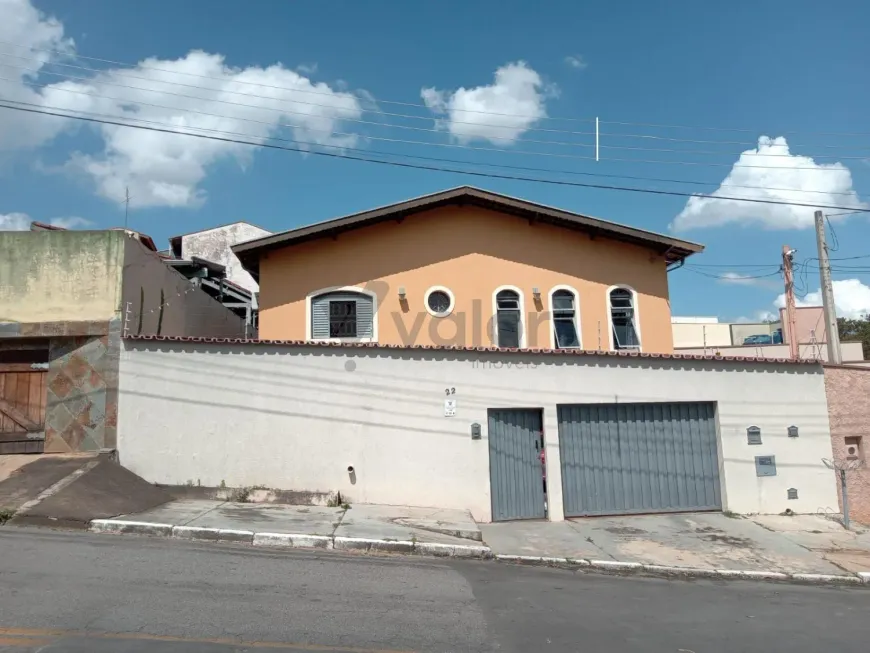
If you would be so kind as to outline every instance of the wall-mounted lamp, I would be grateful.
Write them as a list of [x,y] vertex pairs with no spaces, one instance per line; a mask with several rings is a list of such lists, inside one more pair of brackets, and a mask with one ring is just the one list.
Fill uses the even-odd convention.
[[536,299],[540,299],[541,295],[540,291],[538,287],[533,287],[532,290],[533,297]]
[[401,300],[404,300],[406,297],[406,290],[404,286],[400,286],[398,289],[398,295]]

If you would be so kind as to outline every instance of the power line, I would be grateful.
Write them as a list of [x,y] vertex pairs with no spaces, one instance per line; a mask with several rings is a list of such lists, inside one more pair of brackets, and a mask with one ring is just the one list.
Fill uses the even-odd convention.
[[[359,148],[342,145],[334,145],[274,136],[260,136],[239,132],[187,125],[184,129],[203,132],[257,139],[273,140],[315,147],[323,147],[383,156],[394,156],[443,163],[482,166],[513,170],[582,176],[586,177],[623,179],[702,186],[719,186],[742,189],[852,196],[851,192],[833,192],[744,185],[703,181],[588,172],[571,170],[522,166],[418,155]],[[78,110],[74,113],[109,120],[123,120],[171,128],[177,126],[168,123],[130,116],[120,116]],[[11,104],[58,111],[66,111],[64,108],[5,99]],[[190,110],[191,112],[212,117],[231,119],[233,117]],[[243,118],[237,118],[244,121],[248,120],[261,124],[272,126],[269,122]],[[169,109],[173,108],[143,103],[147,106]]]
[[[411,169],[426,170],[480,177],[532,182],[563,186],[590,188],[667,196],[694,197],[764,204],[794,206],[819,209],[833,209],[854,210],[854,207],[831,206],[748,198],[717,196],[654,189],[596,184],[559,180],[514,176],[422,165],[403,162],[396,162],[315,150],[307,150],[268,143],[258,143],[203,134],[199,134],[98,119],[15,106],[0,103],[0,108],[16,111],[53,116],[63,118],[169,134],[180,135],[209,140],[308,154],[333,158],[360,161]],[[870,213],[870,208],[860,211]]]
[[[220,99],[189,95],[166,90],[133,86],[103,79],[98,82],[102,85],[150,93],[154,93],[208,102],[213,102],[286,114],[310,116],[310,112],[298,111],[279,107],[254,105]],[[323,104],[293,99],[283,99],[216,88],[210,88],[132,75],[113,73],[113,77],[127,78],[195,89],[200,91],[222,94],[226,93],[266,100],[281,104],[297,104],[335,110],[347,109],[335,104]],[[652,148],[601,144],[600,149],[647,152],[656,152],[703,156],[735,156],[732,152],[670,148]],[[0,62],[0,66],[23,71],[54,76],[66,80],[75,80],[83,82],[94,82],[93,78],[42,70],[44,65],[68,66],[98,73],[105,72],[97,69],[52,62],[44,64],[35,69]],[[594,143],[587,143],[546,140],[490,135],[485,139],[504,141],[508,143],[518,142],[567,147],[594,149]],[[335,115],[335,119],[353,123],[382,127],[441,134],[444,130],[374,121]],[[865,160],[868,155],[801,155],[816,159]],[[748,153],[744,152],[739,155],[769,158],[794,158],[793,154]],[[451,123],[500,129],[515,129],[509,126],[457,121],[451,119]],[[377,112],[382,115],[431,121],[433,117]],[[575,132],[556,130],[546,130],[560,133],[594,135],[594,132]],[[25,58],[0,52],[0,56],[29,60]],[[53,85],[34,85],[45,88]],[[813,170],[818,168],[805,167],[804,169]]]
[[[48,48],[40,48],[24,44],[0,40],[0,44],[34,52],[40,52],[118,66],[128,69],[139,69],[227,83],[227,78],[162,68],[148,65],[87,56],[78,53]],[[703,131],[757,133],[764,130],[742,128],[731,128],[621,121],[600,121],[600,124],[647,127],[670,129],[691,129]],[[594,123],[596,118],[542,116],[534,115],[496,112],[483,110],[451,108],[451,111],[514,118],[526,118],[539,121]],[[643,134],[630,134],[613,132],[605,135],[618,137],[665,140],[679,142],[757,146],[757,142],[735,141],[717,141],[685,139]],[[231,83],[263,88],[332,97],[336,93],[319,91],[234,79]],[[6,53],[1,54],[19,59],[36,61],[43,65],[63,66],[104,73],[104,70],[59,62],[28,58]],[[870,133],[854,132],[841,132],[789,131],[782,134],[806,134],[832,136],[870,136]],[[425,109],[431,112],[431,107],[423,103],[390,100],[377,98],[376,103]],[[525,130],[584,135],[594,135],[594,132],[559,130],[535,127]],[[378,111],[386,115],[416,119],[432,120],[432,116],[418,116]],[[468,124],[504,128],[504,125],[485,125],[481,123],[464,123],[454,120],[458,124]],[[184,84],[162,80],[151,80],[163,83]],[[836,148],[841,146],[821,145],[817,147]],[[233,91],[221,91],[245,95],[252,95]],[[356,99],[361,99],[356,94],[348,93]],[[798,144],[793,147],[806,147]]]
[[[75,58],[130,68],[138,68],[171,74],[183,75],[198,78],[226,82],[225,78],[167,69],[158,67],[86,56],[76,53]],[[305,90],[242,80],[233,80],[233,83],[249,85],[278,90],[333,96],[333,93],[326,93],[321,91]],[[66,57],[70,56],[70,52],[46,48],[39,48],[12,42],[0,41],[0,44],[33,51],[49,53]],[[518,114],[509,114],[489,111],[466,109],[453,109],[460,112],[490,115],[514,118],[523,118],[542,119],[538,116]],[[378,103],[423,108],[430,110],[428,106],[422,103],[413,103],[378,99]],[[593,123],[595,118],[559,118],[543,117],[543,119],[576,122]]]
[[[713,127],[641,122],[613,121],[600,121],[600,124],[607,124],[627,126],[634,126],[649,127],[663,129],[686,129],[702,131],[727,132],[758,133],[759,129]],[[802,134],[826,136],[834,136],[853,137],[857,136],[870,137],[870,132],[838,132],[816,131],[785,131],[780,133],[785,135],[794,134]]]
[[698,270],[688,266],[682,266],[690,272],[703,276],[719,280],[729,281],[737,283],[744,281],[762,279],[781,275],[781,268],[774,272],[768,274],[756,275],[717,275]]
[[[645,134],[639,134],[620,132],[609,132],[599,131],[599,137],[611,137],[641,139],[699,144],[724,145],[731,145],[746,146],[755,148],[759,145],[757,140],[751,141],[717,140],[694,139],[678,138],[666,136]],[[810,145],[794,143],[781,144],[771,143],[768,147],[775,148],[781,148],[785,147],[794,148],[807,148],[814,147],[830,149],[843,149],[844,145],[818,144]],[[864,146],[848,145],[849,149],[862,150],[870,150],[870,146]],[[758,130],[753,133],[758,133],[762,130]]]
[[[286,108],[254,105],[213,98],[208,98],[177,93],[161,89],[145,88],[116,83],[105,80],[99,80],[101,85],[172,96],[209,102],[215,102],[248,108],[310,117],[311,112],[297,111]],[[338,115],[334,119],[373,126],[443,134],[443,130],[365,120]],[[596,146],[591,143],[582,143],[546,140],[520,139],[504,136],[487,136],[487,140],[498,140],[512,142],[518,140],[529,143],[587,148],[592,149]],[[268,100],[278,103],[307,105],[326,109],[341,110],[347,108],[336,105],[321,104],[292,99],[287,101],[254,94],[238,93],[245,96]],[[65,80],[75,80],[85,82],[94,82],[91,78],[41,70],[33,70],[0,62],[0,66],[20,70],[59,77]],[[183,84],[180,85],[208,92],[236,94],[235,92]],[[510,127],[472,123],[457,123],[484,127],[510,129]],[[131,78],[176,85],[177,83],[138,77]],[[418,117],[432,122],[432,117]],[[37,85],[43,88],[52,87],[52,85]],[[402,115],[379,112],[382,115]],[[121,77],[131,77],[124,75],[117,75]],[[4,77],[5,81],[13,81]],[[778,155],[761,155],[765,156],[780,156]]]
[[[316,132],[322,132],[337,136],[360,137],[358,133],[334,131],[290,123],[262,121],[251,118],[225,116],[179,107],[173,107],[131,99],[121,98],[64,87],[56,87],[49,84],[32,84],[31,87],[46,88],[51,87],[53,91],[58,91],[112,100],[124,104],[135,104],[175,111],[198,114],[275,126],[284,126]],[[452,143],[439,143],[363,135],[367,139],[387,142],[491,152],[504,154],[551,157],[595,161],[595,156],[589,156],[475,146]],[[848,172],[847,168],[828,167],[760,166],[754,165],[675,161],[614,158],[607,158],[600,162],[618,162],[660,164],[669,164],[737,168],[752,168],[770,170],[805,170],[819,172]],[[281,113],[301,113],[266,107],[261,107],[223,100],[214,100],[174,93],[164,94],[202,101],[211,101],[260,110],[269,110]],[[825,194],[825,191],[805,191],[801,189],[780,189],[786,192],[812,192]],[[339,121],[364,122],[338,117],[334,118]],[[150,90],[114,84],[108,84],[138,90]],[[18,80],[0,77],[1,81],[14,82]],[[833,192],[828,194],[852,195],[848,192]],[[165,93],[158,90],[151,90],[156,93]],[[370,123],[387,126],[380,123]]]
[[[0,55],[39,64],[39,68],[30,72],[45,74],[80,80],[92,81],[92,79],[54,72],[41,70],[43,66],[54,66],[77,69],[102,74],[110,72],[112,76],[183,87],[212,92],[224,93],[282,102],[329,108],[340,108],[333,104],[321,104],[297,99],[283,100],[271,96],[219,88],[206,87],[178,82],[121,73],[111,70],[81,66],[54,61],[44,61],[36,58],[19,56],[0,51]],[[374,114],[432,122],[435,118],[431,115],[421,115],[387,112],[378,109]],[[530,127],[527,131],[536,131],[572,135],[595,136],[595,131],[578,131]],[[451,123],[503,129],[515,129],[511,126],[462,121],[451,119]],[[282,90],[294,93],[315,93],[333,98],[342,92],[331,93],[308,91],[304,89],[286,88]],[[208,78],[225,83],[248,83],[225,78],[210,77]],[[358,100],[362,98],[344,91],[343,95]],[[9,64],[0,64],[11,68],[31,70],[22,66],[13,66]],[[129,65],[139,67],[138,63]]]

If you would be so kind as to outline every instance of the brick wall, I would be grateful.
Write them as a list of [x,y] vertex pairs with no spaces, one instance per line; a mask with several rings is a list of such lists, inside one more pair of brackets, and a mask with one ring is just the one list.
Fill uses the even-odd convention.
[[[849,455],[847,448],[856,444],[856,439],[860,439],[860,448],[858,452],[865,461],[864,465],[856,471],[847,472],[847,485],[850,507],[850,515],[853,520],[870,525],[870,469],[867,465],[868,453],[870,446],[870,369],[825,366],[825,382],[828,405],[833,454],[837,460],[846,460]],[[839,496],[840,507],[842,511],[842,496]],[[840,494],[840,484],[837,480],[838,494]]]

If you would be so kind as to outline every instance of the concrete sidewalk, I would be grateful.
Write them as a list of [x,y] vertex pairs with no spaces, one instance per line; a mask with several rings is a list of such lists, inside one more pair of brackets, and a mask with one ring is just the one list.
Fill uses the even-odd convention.
[[821,515],[783,516],[730,517],[720,513],[683,514],[589,518],[555,522],[518,522],[481,525],[484,539],[496,555],[526,556],[625,562],[713,571],[725,569],[767,573],[840,575],[845,573],[870,572],[870,533],[860,527],[847,532],[839,522]]
[[314,548],[377,553],[397,553],[476,558],[491,558],[508,563],[550,565],[583,571],[634,573],[672,577],[740,578],[815,583],[870,584],[870,532],[860,530],[846,531],[838,522],[824,516],[766,517],[744,518],[715,513],[703,513],[579,519],[562,522],[528,521],[476,525],[468,511],[410,507],[356,504],[348,508],[188,499],[174,501],[144,512],[91,522],[91,529],[98,532],[144,534],[188,539],[245,543],[257,546]]
[[91,529],[103,532],[128,532],[206,540],[245,542],[261,546],[286,546],[408,553],[421,553],[462,557],[489,557],[489,549],[481,544],[481,532],[468,511],[412,507],[357,504],[350,507],[296,506],[279,504],[237,503],[213,500],[178,500],[144,512],[122,516],[109,520],[94,520]]

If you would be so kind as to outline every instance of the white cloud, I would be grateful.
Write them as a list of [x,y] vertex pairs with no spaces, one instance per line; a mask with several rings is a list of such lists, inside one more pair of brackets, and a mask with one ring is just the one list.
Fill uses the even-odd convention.
[[[833,280],[832,285],[837,316],[851,319],[860,318],[870,313],[870,287],[857,279]],[[796,306],[822,306],[821,290],[806,294],[803,298],[796,298]],[[785,307],[785,295],[781,294],[774,301],[775,307],[780,308]]]
[[[47,106],[134,118],[166,124],[172,129],[206,129],[243,134],[242,140],[260,143],[268,136],[287,130],[294,139],[321,145],[347,147],[356,144],[356,136],[335,136],[343,120],[359,118],[363,110],[356,95],[335,89],[279,64],[264,68],[254,66],[242,69],[228,66],[221,54],[192,51],[177,60],[144,59],[136,68],[107,69],[87,81],[61,81],[36,91],[25,89],[26,101]],[[100,196],[121,202],[129,186],[132,206],[197,207],[205,201],[205,192],[199,187],[211,165],[228,158],[244,165],[253,154],[250,146],[106,125],[94,127],[103,139],[101,152],[75,153],[66,166],[91,177]],[[0,15],[13,8],[22,16],[14,29],[2,28],[0,40],[20,41],[26,29],[40,28],[45,37],[27,36],[32,47],[56,47],[64,42],[70,51],[73,45],[62,40],[63,27],[56,21],[37,14],[26,0],[0,0]],[[11,142],[12,147],[35,146],[47,141],[72,122],[49,118],[52,129],[38,132],[26,142]],[[18,130],[24,115],[26,133],[38,119],[31,115],[5,111],[0,117],[3,131]],[[172,108],[158,108],[140,103],[157,104]],[[214,134],[221,137],[240,138],[231,134]],[[179,97],[161,92],[195,97]],[[199,86],[190,88],[177,83]],[[197,111],[218,115],[201,115]]]
[[436,128],[445,130],[459,142],[464,144],[476,140],[485,140],[499,146],[510,145],[542,118],[546,117],[545,100],[558,92],[555,86],[546,86],[540,75],[523,61],[502,66],[496,70],[493,84],[466,89],[460,88],[452,92],[427,88],[421,89],[421,96],[425,104],[437,115],[444,117],[435,120]]
[[[791,154],[786,139],[760,136],[757,148],[743,152],[730,172],[718,189],[710,194],[719,197],[739,197],[779,202],[869,208],[868,204],[861,201],[853,187],[851,172],[841,163],[816,163],[811,157]],[[722,226],[727,224],[758,225],[768,229],[792,229],[811,228],[814,223],[814,208],[775,204],[766,204],[705,197],[691,197],[670,226],[675,230]]]
[[[35,104],[42,104],[40,93],[29,85],[48,61],[61,56],[48,54],[45,50],[53,50],[65,53],[73,52],[73,40],[65,37],[63,25],[53,17],[49,17],[32,6],[29,0],[0,0],[0,39],[4,44],[2,49],[13,56],[4,57],[2,62],[19,68],[1,67],[0,93],[4,99]],[[64,121],[50,117],[5,110],[0,113],[0,150],[11,150],[38,146],[60,133],[65,127]],[[4,45],[8,43],[21,44],[23,48]],[[20,60],[13,57],[25,57]]]
[[61,217],[52,219],[49,224],[66,229],[75,229],[89,226],[92,224],[89,220],[75,216],[68,217]]
[[587,68],[588,64],[585,60],[581,55],[569,55],[564,58],[564,61],[569,67],[580,70]]
[[750,274],[746,274],[730,271],[719,276],[719,282],[725,284],[762,287],[781,287],[781,282],[768,275]]
[[738,323],[747,323],[751,324],[767,322],[774,322],[779,320],[779,316],[778,312],[764,310],[757,311],[751,316],[741,316],[734,319],[733,322]]
[[0,214],[0,231],[21,231],[29,229],[31,220],[27,214],[21,213],[12,213],[8,214]]
[[754,285],[759,280],[757,276],[740,274],[736,272],[726,272],[720,276],[720,281],[727,284],[750,285]]
[[[0,231],[25,231],[30,229],[30,225],[33,220],[28,214],[17,212],[6,214],[0,214]],[[50,220],[47,224],[68,229],[89,226],[92,222],[80,217],[61,217]]]

